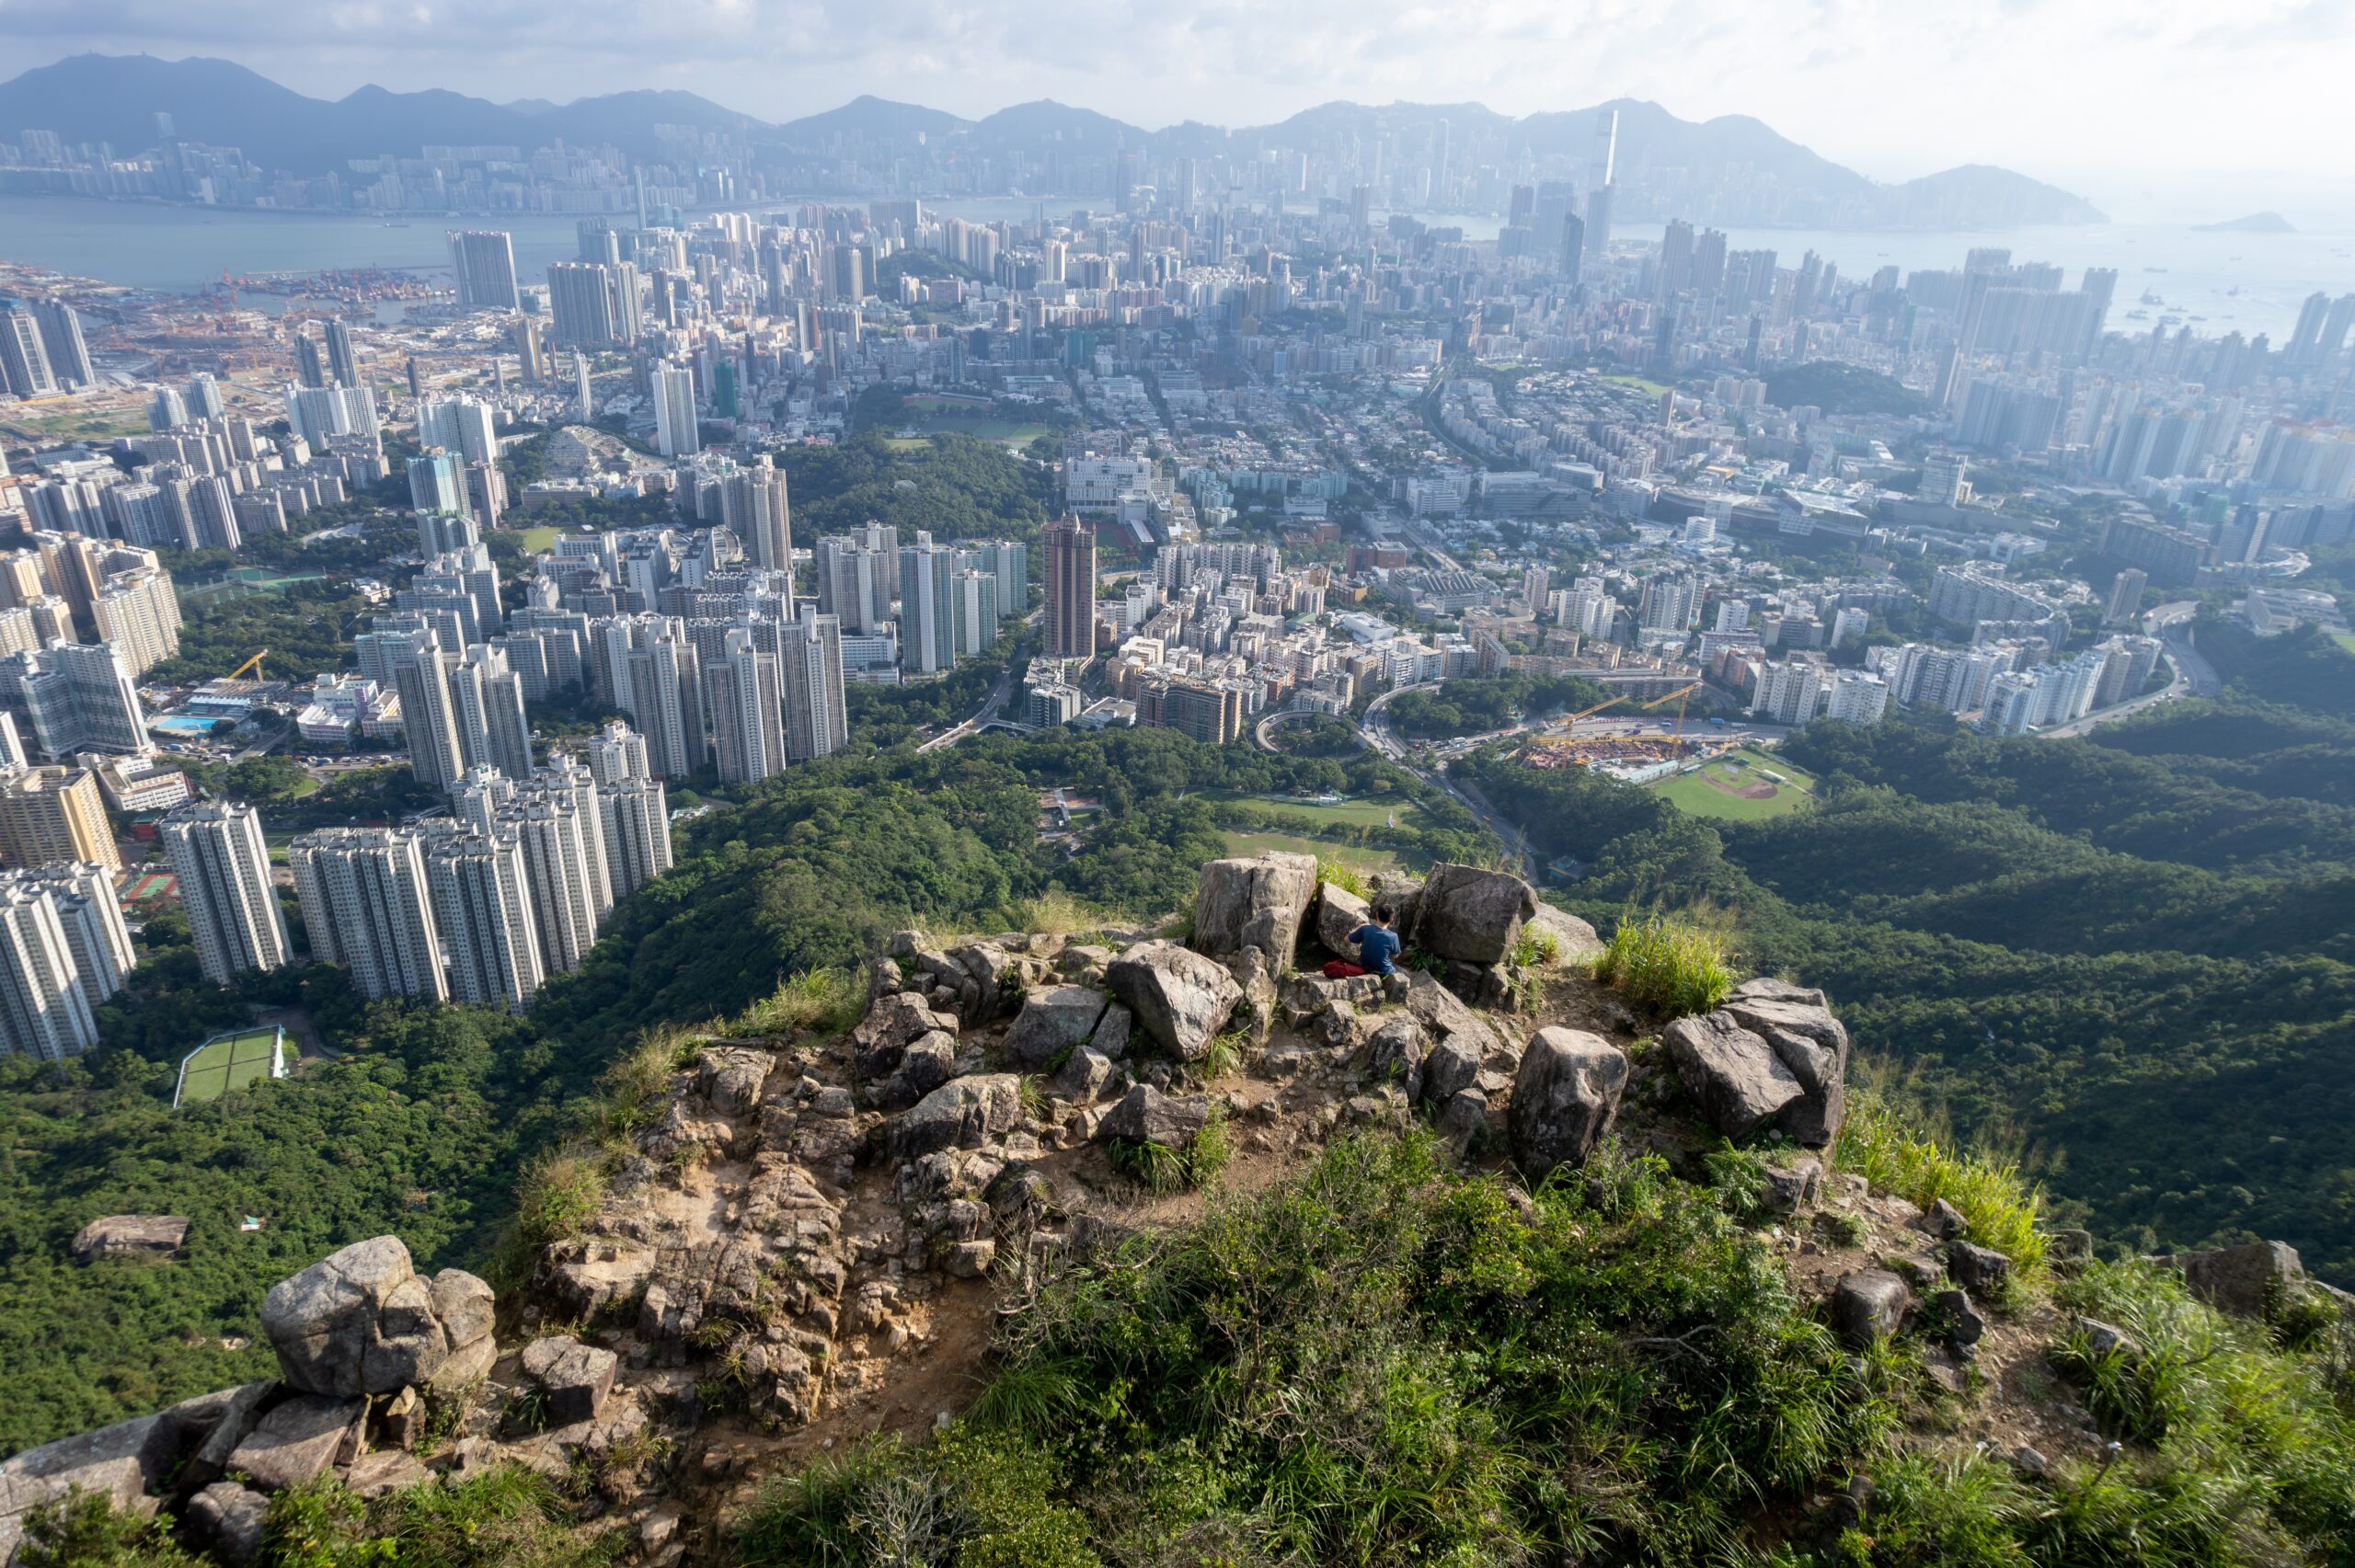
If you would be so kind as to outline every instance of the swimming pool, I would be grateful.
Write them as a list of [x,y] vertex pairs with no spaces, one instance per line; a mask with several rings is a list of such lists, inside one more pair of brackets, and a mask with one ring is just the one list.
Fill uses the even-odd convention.
[[202,737],[211,735],[215,719],[210,716],[184,715],[170,715],[151,720],[150,729],[178,736]]

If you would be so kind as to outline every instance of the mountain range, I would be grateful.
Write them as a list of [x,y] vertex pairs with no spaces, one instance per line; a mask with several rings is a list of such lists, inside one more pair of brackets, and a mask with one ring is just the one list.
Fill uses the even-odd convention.
[[[156,112],[168,112],[180,139],[240,149],[263,166],[314,175],[388,152],[411,156],[423,145],[611,144],[636,158],[658,155],[658,125],[738,131],[775,156],[960,142],[977,157],[1058,158],[1066,166],[1131,150],[1169,155],[1257,155],[1264,150],[1361,147],[1384,135],[1422,142],[1439,136],[1489,161],[1551,155],[1582,159],[1592,147],[1597,110],[1619,111],[1618,166],[1622,185],[1707,221],[1743,222],[1750,203],[1847,223],[1962,226],[2107,221],[2085,199],[2009,170],[1972,165],[1889,186],[1828,160],[1746,115],[1689,122],[1648,101],[1624,98],[1581,109],[1509,117],[1477,105],[1326,103],[1269,125],[1229,129],[1189,121],[1155,132],[1047,99],[1013,106],[974,121],[927,107],[863,96],[833,109],[779,123],[768,123],[686,92],[644,90],[597,96],[561,105],[534,98],[502,104],[442,90],[398,93],[370,86],[334,101],[305,97],[230,61],[82,54],[32,69],[0,86],[0,137],[31,127],[54,131],[68,143],[106,142],[121,156],[157,143]],[[1738,193],[1721,216],[1711,208],[1728,189]]]

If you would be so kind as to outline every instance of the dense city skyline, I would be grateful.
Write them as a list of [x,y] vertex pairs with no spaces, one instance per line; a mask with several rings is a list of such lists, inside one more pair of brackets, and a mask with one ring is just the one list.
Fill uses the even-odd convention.
[[2204,177],[2265,171],[2311,177],[2342,206],[2348,191],[2332,161],[2333,81],[2355,51],[2355,18],[2326,4],[2260,4],[2225,26],[2199,6],[2144,7],[2129,26],[2085,6],[2021,0],[1943,8],[1935,19],[1864,3],[1752,9],[1703,0],[1590,15],[1513,6],[1485,7],[1475,19],[1393,6],[1375,26],[1361,8],[1224,14],[1011,13],[919,5],[719,7],[676,17],[596,6],[568,8],[559,30],[522,5],[415,15],[358,10],[295,36],[258,7],[207,6],[200,20],[138,2],[67,6],[42,0],[0,16],[0,39],[28,68],[84,51],[225,55],[308,94],[335,97],[366,86],[556,101],[640,87],[690,90],[763,120],[786,120],[833,108],[863,92],[976,118],[1026,98],[1051,97],[1155,129],[1191,120],[1224,125],[1265,123],[1329,100],[1480,103],[1512,116],[1626,97],[1653,100],[1689,119],[1750,114],[1827,156],[1889,181],[1968,162],[1996,162],[2119,200],[2203,189]]

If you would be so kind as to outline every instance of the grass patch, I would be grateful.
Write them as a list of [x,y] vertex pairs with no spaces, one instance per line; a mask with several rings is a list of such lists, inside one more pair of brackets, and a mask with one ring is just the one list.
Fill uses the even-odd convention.
[[1359,867],[1348,862],[1319,853],[1316,874],[1320,883],[1327,883],[1361,898],[1372,898],[1372,883]]
[[2030,1284],[2045,1273],[2046,1241],[2037,1225],[2044,1196],[2008,1162],[1974,1154],[1960,1154],[1917,1127],[1895,1107],[1886,1091],[1867,1083],[1850,1086],[1845,1115],[1833,1153],[1838,1168],[1866,1176],[1876,1189],[1892,1191],[1924,1208],[1944,1198],[1968,1220],[1968,1240],[2012,1257],[2017,1284]]
[[554,525],[539,525],[514,530],[521,547],[526,555],[536,555],[552,550],[556,541],[563,531]]
[[1225,830],[1222,835],[1227,855],[1252,859],[1269,850],[1308,854],[1325,862],[1354,867],[1361,876],[1419,875],[1429,868],[1430,857],[1420,853],[1329,843],[1312,838],[1274,831]]
[[1624,916],[1593,965],[1597,979],[1617,986],[1629,997],[1671,1018],[1709,1012],[1721,1001],[1733,984],[1725,945],[1719,937],[1692,921],[1656,914],[1638,920]]
[[831,967],[808,970],[780,983],[775,992],[754,1003],[739,1015],[718,1025],[716,1032],[729,1037],[778,1036],[804,1030],[830,1036],[849,1028],[856,1022],[866,1000],[856,974],[850,969]]
[[1063,888],[1051,888],[1040,894],[1019,901],[1013,909],[1015,927],[1028,934],[1068,938],[1101,931],[1119,922],[1112,915],[1085,902]]
[[[1745,747],[1725,754],[1693,772],[1676,774],[1648,787],[1689,815],[1736,821],[1764,821],[1807,809],[1813,804],[1816,784],[1813,775],[1770,754]],[[1766,772],[1782,776],[1775,781],[1763,777]],[[1773,792],[1763,795],[1752,793],[1760,789]]]

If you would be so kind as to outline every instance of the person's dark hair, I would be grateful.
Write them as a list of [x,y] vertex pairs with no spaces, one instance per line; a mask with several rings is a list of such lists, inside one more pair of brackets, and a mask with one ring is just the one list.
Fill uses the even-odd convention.
[[1391,924],[1394,918],[1394,910],[1388,904],[1377,904],[1371,909],[1372,918],[1379,924],[1385,926]]

